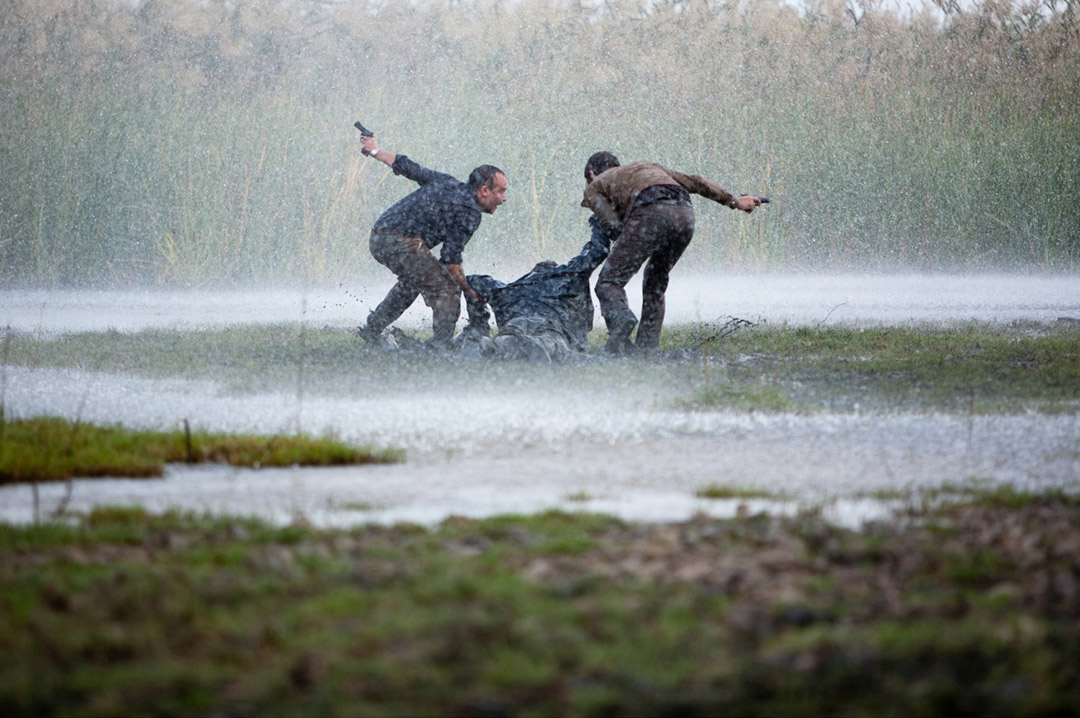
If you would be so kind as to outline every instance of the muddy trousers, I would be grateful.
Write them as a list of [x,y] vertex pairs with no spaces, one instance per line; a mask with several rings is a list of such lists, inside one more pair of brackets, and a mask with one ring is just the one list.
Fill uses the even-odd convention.
[[433,345],[449,345],[460,310],[460,288],[443,265],[420,238],[413,238],[386,231],[373,231],[370,238],[370,248],[372,256],[396,275],[398,280],[383,300],[367,317],[367,328],[380,333],[400,317],[413,303],[421,295],[432,311]]
[[607,351],[620,354],[629,343],[637,319],[629,308],[625,286],[645,263],[642,288],[643,296],[641,319],[635,343],[640,349],[658,348],[665,312],[665,296],[670,272],[692,239],[695,221],[693,207],[689,204],[654,203],[632,210],[599,275],[595,289],[601,312],[609,332]]

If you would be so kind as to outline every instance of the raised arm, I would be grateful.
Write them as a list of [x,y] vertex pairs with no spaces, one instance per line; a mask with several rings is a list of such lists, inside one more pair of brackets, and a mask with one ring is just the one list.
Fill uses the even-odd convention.
[[378,143],[373,136],[362,137],[362,146],[369,154],[392,169],[395,175],[403,176],[419,184],[423,185],[438,179],[454,179],[444,173],[423,167],[404,154],[399,155],[378,147]]
[[366,135],[362,137],[362,147],[374,158],[392,168],[397,156],[396,154],[378,147],[378,143],[373,135],[368,136]]

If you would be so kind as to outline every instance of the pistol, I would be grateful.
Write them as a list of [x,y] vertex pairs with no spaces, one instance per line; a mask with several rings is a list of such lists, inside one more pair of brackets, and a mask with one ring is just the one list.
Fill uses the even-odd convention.
[[[370,130],[363,126],[360,121],[354,122],[354,127],[360,131],[363,136],[368,137],[373,137],[374,133]],[[365,149],[362,149],[362,153],[365,155],[370,155],[371,153]]]

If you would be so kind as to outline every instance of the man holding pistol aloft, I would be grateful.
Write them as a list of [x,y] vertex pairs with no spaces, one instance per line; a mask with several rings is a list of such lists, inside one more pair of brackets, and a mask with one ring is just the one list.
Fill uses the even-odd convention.
[[[432,310],[433,335],[429,345],[441,349],[449,348],[460,309],[460,294],[464,293],[469,301],[481,301],[479,295],[469,285],[462,267],[462,252],[481,222],[482,214],[491,214],[506,200],[507,180],[504,173],[494,165],[482,165],[473,170],[466,184],[449,175],[424,168],[404,155],[395,154],[379,148],[373,135],[363,137],[363,147],[366,153],[390,167],[394,172],[418,183],[420,187],[387,209],[376,221],[370,236],[370,249],[373,257],[397,275],[397,281],[385,298],[369,315],[365,326],[358,328],[358,333],[367,343],[379,346],[384,340],[382,332],[405,312],[419,295]],[[430,251],[441,244],[439,259]]]

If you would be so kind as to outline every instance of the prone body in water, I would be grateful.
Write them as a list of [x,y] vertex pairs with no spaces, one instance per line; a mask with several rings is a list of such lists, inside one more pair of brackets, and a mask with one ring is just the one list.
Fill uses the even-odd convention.
[[[484,303],[468,302],[469,323],[455,341],[463,353],[470,356],[506,359],[523,359],[548,363],[566,361],[587,355],[589,333],[593,326],[594,307],[591,296],[590,277],[608,256],[612,239],[601,223],[591,217],[591,237],[578,254],[566,263],[558,265],[550,261],[538,263],[530,272],[509,283],[504,283],[488,275],[469,275],[468,282],[483,298]],[[491,338],[489,321],[492,312],[499,332]]]

